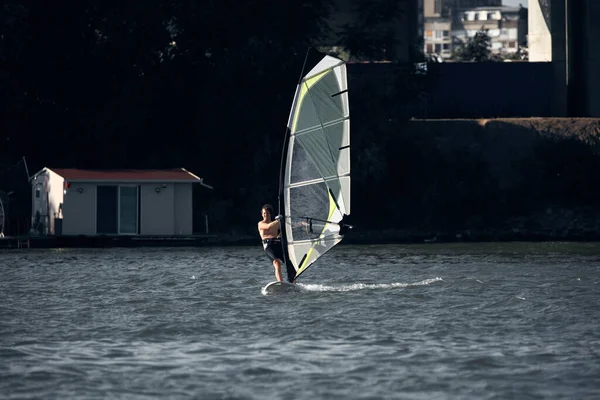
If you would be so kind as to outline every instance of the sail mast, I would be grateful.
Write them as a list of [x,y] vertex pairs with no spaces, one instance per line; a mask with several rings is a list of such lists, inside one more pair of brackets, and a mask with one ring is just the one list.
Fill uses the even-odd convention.
[[[282,199],[284,187],[284,172],[285,162],[287,154],[287,145],[289,137],[290,131],[289,126],[286,126],[283,145],[282,150],[282,154],[280,164],[279,182],[278,197],[278,214],[282,215]],[[308,57],[311,47],[309,47],[306,52],[305,57],[297,85],[298,88],[302,81]],[[294,102],[296,101],[297,95],[298,90],[297,90],[294,98]]]
[[[289,261],[287,255],[287,243],[284,226],[285,226],[285,215],[283,201],[284,186],[285,164],[287,158],[289,137],[290,137],[290,130],[289,126],[286,126],[282,150],[280,165],[278,197],[278,214],[283,215],[283,219],[280,221],[281,231],[281,239],[282,251],[286,268],[286,274],[289,282],[294,282],[296,271]],[[311,47],[309,47],[306,52],[305,57],[298,81],[296,93],[294,97],[294,102],[296,102],[299,87],[301,84],[305,69]]]

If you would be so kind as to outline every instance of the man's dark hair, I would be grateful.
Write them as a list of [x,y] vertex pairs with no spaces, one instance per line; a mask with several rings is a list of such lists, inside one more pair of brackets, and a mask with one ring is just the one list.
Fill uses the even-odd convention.
[[272,219],[274,216],[274,212],[273,207],[269,204],[265,204],[261,209],[261,210],[264,209],[268,212],[270,213]]

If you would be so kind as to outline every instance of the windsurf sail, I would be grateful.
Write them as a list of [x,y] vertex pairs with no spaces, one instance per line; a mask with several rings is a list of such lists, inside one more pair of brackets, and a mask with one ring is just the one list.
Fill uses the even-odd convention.
[[346,66],[344,61],[331,56],[326,56],[300,80],[296,90],[288,122],[282,167],[280,194],[280,206],[284,211],[284,227],[282,234],[288,280],[293,281],[322,256],[341,241],[346,230],[351,227],[342,221],[350,212],[350,123]]

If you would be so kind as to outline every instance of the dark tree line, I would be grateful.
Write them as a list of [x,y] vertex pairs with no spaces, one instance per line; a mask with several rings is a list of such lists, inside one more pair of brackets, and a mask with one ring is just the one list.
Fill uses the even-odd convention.
[[[57,1],[5,0],[0,8],[0,190],[9,191],[19,186],[21,194],[13,197],[22,216],[29,212],[28,187],[22,174],[13,168],[25,155],[31,175],[43,167],[106,168],[161,168],[184,167],[194,172],[215,188],[208,206],[212,221],[225,224],[228,232],[237,227],[253,227],[262,203],[276,201],[281,151],[290,104],[308,47],[316,47],[331,34],[331,20],[338,11],[334,0],[294,0],[284,1],[246,0],[195,1],[191,0],[125,0],[113,3],[97,0]],[[336,44],[344,46],[353,57],[376,58],[393,46],[391,16],[406,0],[366,2],[351,0],[359,17],[344,26],[344,31]],[[384,124],[388,133],[380,136],[381,142],[364,140],[355,135],[354,162],[362,162],[381,175],[386,171],[379,154],[387,136],[393,134],[388,122],[363,121],[369,128],[371,138],[374,125]],[[391,120],[394,110],[393,93],[377,94],[364,83],[369,98],[351,97],[352,108],[378,104],[377,113]],[[382,85],[385,93],[396,87],[415,86],[399,66],[398,73]],[[353,112],[358,118],[353,132],[360,132],[361,113]],[[321,55],[316,51],[311,51],[311,64]]]
[[[308,48],[319,48],[331,35],[331,23],[340,12],[336,7],[344,0],[204,0],[124,0],[112,3],[98,0],[62,1],[6,0],[0,6],[0,197],[8,210],[9,220],[23,225],[29,218],[31,197],[23,156],[27,161],[30,175],[43,167],[110,168],[163,168],[184,167],[202,177],[216,189],[209,194],[199,188],[196,218],[208,210],[211,230],[254,234],[260,208],[264,202],[276,203],[282,146],[292,98]],[[514,132],[514,137],[496,136],[475,126],[469,131],[428,123],[422,132],[407,122],[420,102],[426,102],[430,75],[414,74],[409,64],[348,64],[352,123],[352,223],[361,230],[395,228],[420,230],[502,227],[512,230],[511,219],[533,214],[532,225],[542,221],[534,214],[547,209],[596,208],[595,172],[598,163],[597,148],[579,139],[553,141],[538,133],[558,129],[552,126],[538,128],[532,151],[519,158],[511,157],[512,152],[482,153],[481,149],[509,147],[530,130],[502,127],[502,132]],[[391,17],[410,0],[347,0],[356,17],[346,21],[336,42],[352,59],[393,59],[397,25]],[[323,55],[311,49],[308,68]],[[578,127],[565,127],[564,132],[577,132]]]

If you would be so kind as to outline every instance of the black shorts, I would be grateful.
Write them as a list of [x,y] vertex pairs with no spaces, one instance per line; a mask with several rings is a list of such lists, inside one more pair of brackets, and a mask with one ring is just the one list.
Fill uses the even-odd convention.
[[282,244],[280,239],[264,239],[263,242],[263,246],[266,253],[270,260],[273,261],[277,259],[283,261],[283,251]]

